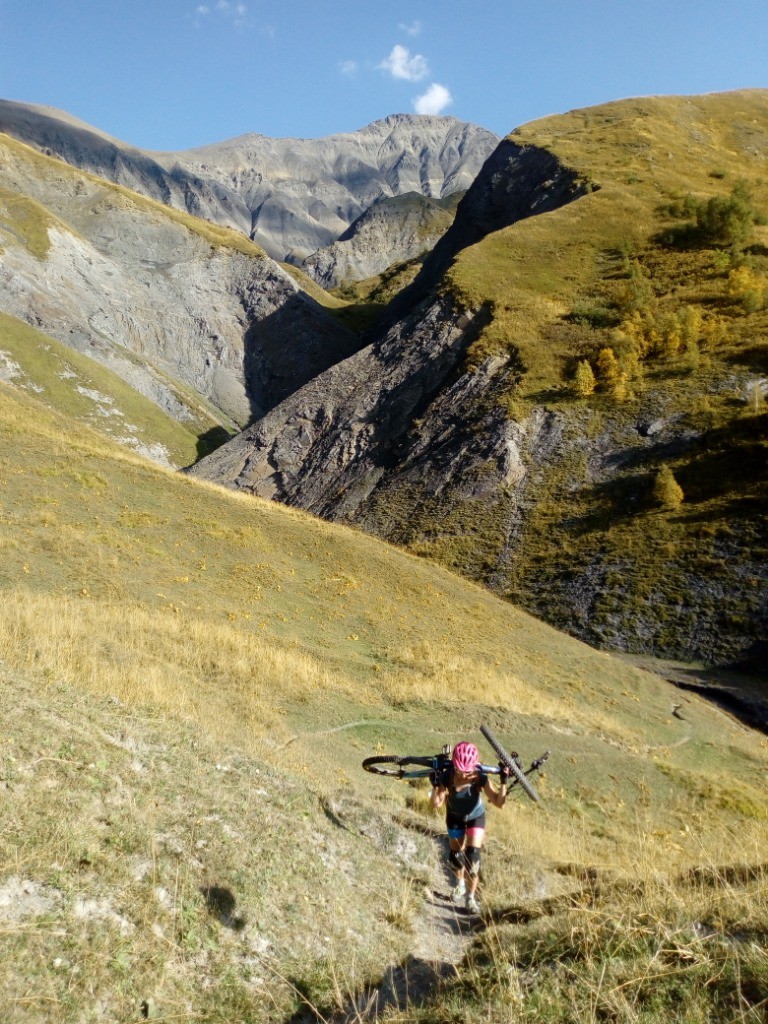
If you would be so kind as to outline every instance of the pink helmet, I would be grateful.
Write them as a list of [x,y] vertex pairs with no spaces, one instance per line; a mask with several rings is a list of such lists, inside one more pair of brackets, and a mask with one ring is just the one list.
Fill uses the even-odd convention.
[[452,762],[456,770],[465,773],[470,773],[476,771],[479,761],[479,755],[478,748],[473,744],[469,742],[459,742],[452,751]]

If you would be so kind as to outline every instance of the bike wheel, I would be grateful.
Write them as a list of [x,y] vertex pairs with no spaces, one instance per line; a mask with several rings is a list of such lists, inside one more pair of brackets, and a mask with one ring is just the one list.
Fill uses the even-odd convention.
[[374,756],[363,759],[362,766],[366,771],[379,775],[395,778],[401,778],[403,774],[402,758],[394,755],[386,756]]
[[480,730],[495,752],[529,797],[535,802],[539,802],[539,796],[535,789],[528,779],[523,771],[515,761],[501,745],[495,737],[486,726],[481,726]]

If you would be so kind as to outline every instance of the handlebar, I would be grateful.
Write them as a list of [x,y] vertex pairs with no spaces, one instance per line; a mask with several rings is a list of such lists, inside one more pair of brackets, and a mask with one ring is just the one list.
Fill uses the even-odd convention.
[[[512,755],[522,771],[523,775],[529,775],[540,769],[549,756],[549,751],[546,751],[534,761],[530,761],[530,767],[526,770],[522,768],[522,763],[515,753]],[[476,769],[486,775],[501,775],[502,771],[508,771],[504,765],[499,764],[497,765],[478,765]],[[507,784],[512,786],[517,784],[517,780],[514,775],[509,775]]]
[[[530,766],[527,770],[523,770],[523,774],[527,776],[540,769],[550,755],[550,751],[547,750],[532,762]],[[500,775],[504,767],[500,764],[495,765],[495,766],[480,764],[477,769],[488,775]],[[512,755],[522,770],[522,763],[516,754]],[[516,781],[513,776],[510,775],[509,784],[514,785]]]

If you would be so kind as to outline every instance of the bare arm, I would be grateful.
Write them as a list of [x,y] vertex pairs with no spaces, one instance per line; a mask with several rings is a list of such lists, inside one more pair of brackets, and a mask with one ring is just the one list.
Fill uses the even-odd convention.
[[433,786],[430,796],[430,806],[434,809],[439,809],[444,805],[447,793],[447,788],[440,786]]
[[490,803],[499,808],[503,808],[506,800],[507,792],[507,787],[506,780],[502,779],[500,787],[498,790],[491,786],[488,780],[482,790]]

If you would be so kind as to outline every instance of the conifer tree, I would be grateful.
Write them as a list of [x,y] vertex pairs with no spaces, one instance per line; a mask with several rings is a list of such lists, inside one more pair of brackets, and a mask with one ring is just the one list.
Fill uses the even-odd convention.
[[618,380],[620,375],[620,366],[613,349],[608,347],[603,347],[599,352],[597,356],[596,363],[597,375],[599,380],[606,390],[610,391]]
[[657,503],[667,509],[678,509],[685,498],[681,487],[677,482],[671,469],[667,465],[663,465],[656,475],[653,488],[653,496]]
[[582,360],[578,363],[574,379],[574,389],[577,395],[581,397],[588,397],[594,393],[596,386],[596,381],[594,373],[590,364],[587,360]]

